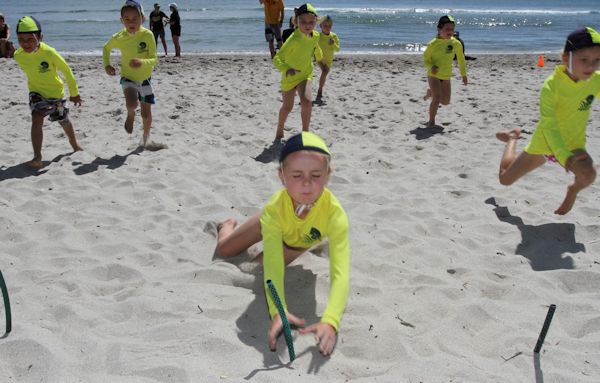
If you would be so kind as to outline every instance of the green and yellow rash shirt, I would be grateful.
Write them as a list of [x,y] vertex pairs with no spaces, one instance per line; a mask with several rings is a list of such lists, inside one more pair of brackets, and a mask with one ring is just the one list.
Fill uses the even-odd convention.
[[53,48],[41,42],[37,50],[31,53],[26,53],[21,47],[16,51],[14,55],[15,60],[26,74],[28,79],[28,85],[29,91],[38,93],[43,97],[47,99],[61,99],[65,97],[64,83],[58,74],[58,70],[61,71],[68,85],[70,97],[75,97],[79,95],[77,83],[75,78],[69,66],[60,54]]
[[[326,187],[322,194],[308,214],[304,219],[299,219],[295,214],[292,200],[286,189],[282,189],[273,195],[263,210],[260,218],[263,246],[264,281],[271,279],[280,296],[283,307],[287,311],[285,300],[284,280],[285,264],[283,250],[284,243],[289,247],[309,248],[321,242],[325,237],[329,238],[330,276],[330,291],[327,305],[320,322],[328,323],[338,330],[345,307],[349,288],[349,261],[350,255],[348,233],[348,220],[345,212],[337,199]],[[268,306],[271,318],[275,316],[278,312],[271,295],[266,292]]]
[[[142,81],[150,78],[154,67],[157,65],[157,51],[153,33],[142,26],[139,31],[134,34],[129,33],[125,28],[114,34],[104,46],[103,51],[103,64],[106,68],[110,63],[110,54],[112,49],[119,49],[121,52],[121,76],[133,81]],[[136,68],[130,67],[129,62],[135,58],[140,59],[142,63],[142,67]]]
[[[338,36],[334,32],[330,32],[329,36],[323,33],[320,33],[319,44],[323,54],[323,60],[327,65],[330,69],[332,67],[334,55],[334,52],[338,52],[340,49],[340,44]],[[334,43],[330,45],[330,39],[333,39]]]
[[[444,39],[436,37],[429,42],[424,53],[424,64],[427,70],[427,76],[437,78],[441,80],[447,80],[451,79],[452,73],[454,57],[456,54],[461,76],[465,77],[467,75],[465,59],[462,44],[456,38]],[[438,72],[434,75],[431,70],[433,66],[438,66]]]
[[589,117],[592,103],[595,97],[600,97],[600,71],[596,71],[588,81],[574,81],[568,76],[564,65],[558,65],[555,69],[554,73],[545,80],[540,97],[540,118],[536,129],[525,151],[530,154],[554,155],[563,167],[567,159],[571,156],[574,149],[585,149],[586,143],[586,127]]
[[[323,60],[323,54],[319,44],[319,32],[313,31],[311,36],[307,36],[298,29],[296,29],[278,52],[273,59],[274,67],[282,72],[281,88],[284,92],[293,89],[304,80],[313,80],[313,65],[312,58],[314,54],[317,61]],[[298,71],[294,76],[287,76],[286,72],[290,69],[294,69]]]

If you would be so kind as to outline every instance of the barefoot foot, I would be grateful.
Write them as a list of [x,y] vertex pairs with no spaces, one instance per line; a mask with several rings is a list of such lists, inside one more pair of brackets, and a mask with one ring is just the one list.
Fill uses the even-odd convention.
[[431,99],[432,94],[431,89],[428,89],[425,96],[424,95],[423,100],[425,100],[425,101],[429,99],[430,97]]
[[134,120],[134,116],[132,116],[128,115],[125,121],[124,126],[125,131],[129,134],[131,134],[133,131]]
[[217,232],[219,235],[223,229],[226,232],[231,232],[237,226],[237,222],[238,221],[233,218],[231,218],[217,224]]
[[35,158],[31,160],[24,163],[27,166],[33,169],[42,169],[44,166],[43,161],[42,163],[41,159]]
[[558,215],[564,215],[568,213],[572,208],[573,207],[576,200],[577,194],[576,192],[572,190],[572,186],[568,186],[567,193],[562,203],[554,213]]
[[496,133],[496,138],[501,141],[503,142],[507,142],[512,139],[512,140],[516,140],[520,137],[521,129],[519,128],[513,128],[515,129],[507,130]]

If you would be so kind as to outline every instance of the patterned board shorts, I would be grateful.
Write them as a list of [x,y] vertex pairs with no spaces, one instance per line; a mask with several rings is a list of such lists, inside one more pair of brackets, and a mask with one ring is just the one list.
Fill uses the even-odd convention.
[[69,110],[66,106],[66,99],[46,99],[38,93],[32,92],[29,95],[29,105],[32,112],[42,113],[44,117],[48,116],[50,121],[69,122],[68,114]]
[[155,104],[155,100],[151,83],[151,78],[141,81],[135,81],[122,77],[121,77],[120,81],[123,91],[129,88],[133,88],[137,90],[138,96],[139,101],[144,102],[150,104]]
[[279,24],[265,24],[265,37],[267,42],[271,42],[275,40],[280,41],[282,40],[281,32],[281,28]]

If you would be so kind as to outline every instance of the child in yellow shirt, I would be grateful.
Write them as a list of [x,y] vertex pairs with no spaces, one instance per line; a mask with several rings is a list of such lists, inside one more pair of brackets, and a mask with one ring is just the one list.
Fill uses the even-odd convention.
[[50,121],[57,121],[65,132],[74,151],[83,150],[77,142],[72,124],[68,116],[68,110],[65,97],[64,84],[58,74],[59,69],[65,78],[69,89],[69,100],[77,106],[81,106],[81,101],[76,80],[68,64],[56,50],[42,42],[43,37],[40,23],[33,17],[27,16],[21,18],[18,22],[16,29],[18,40],[20,47],[15,53],[14,58],[27,76],[29,92],[29,104],[32,114],[31,138],[34,154],[34,158],[24,164],[36,169],[43,168],[41,149],[43,140],[43,125],[44,119],[47,115]]
[[154,68],[157,64],[157,55],[156,44],[153,33],[142,26],[145,19],[142,6],[136,0],[127,0],[121,9],[121,21],[125,28],[113,35],[103,48],[103,63],[106,73],[112,76],[116,74],[115,68],[110,65],[110,55],[113,48],[119,49],[121,53],[121,77],[120,82],[125,96],[127,111],[127,116],[124,126],[127,133],[131,134],[133,130],[135,115],[139,99],[143,126],[142,146],[145,146],[149,138],[152,121],[151,105],[155,103],[155,97],[151,82],[151,76]]
[[539,122],[530,142],[520,154],[516,155],[516,144],[520,136],[521,128],[498,132],[496,136],[505,146],[499,169],[499,182],[504,185],[510,185],[526,174],[543,165],[546,161],[557,162],[568,172],[573,172],[575,176],[574,182],[568,186],[564,199],[560,206],[555,210],[555,214],[564,215],[571,210],[580,191],[593,183],[596,177],[596,171],[591,157],[586,150],[586,128],[593,100],[600,95],[600,34],[590,27],[575,30],[568,36],[562,56],[562,64],[556,67],[554,73],[545,80],[540,97],[540,117]]

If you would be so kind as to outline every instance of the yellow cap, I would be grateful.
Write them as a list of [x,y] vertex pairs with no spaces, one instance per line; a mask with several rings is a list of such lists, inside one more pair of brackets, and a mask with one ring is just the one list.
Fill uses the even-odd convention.
[[39,22],[34,18],[30,16],[26,16],[19,19],[16,29],[16,33],[41,33],[41,26]]

